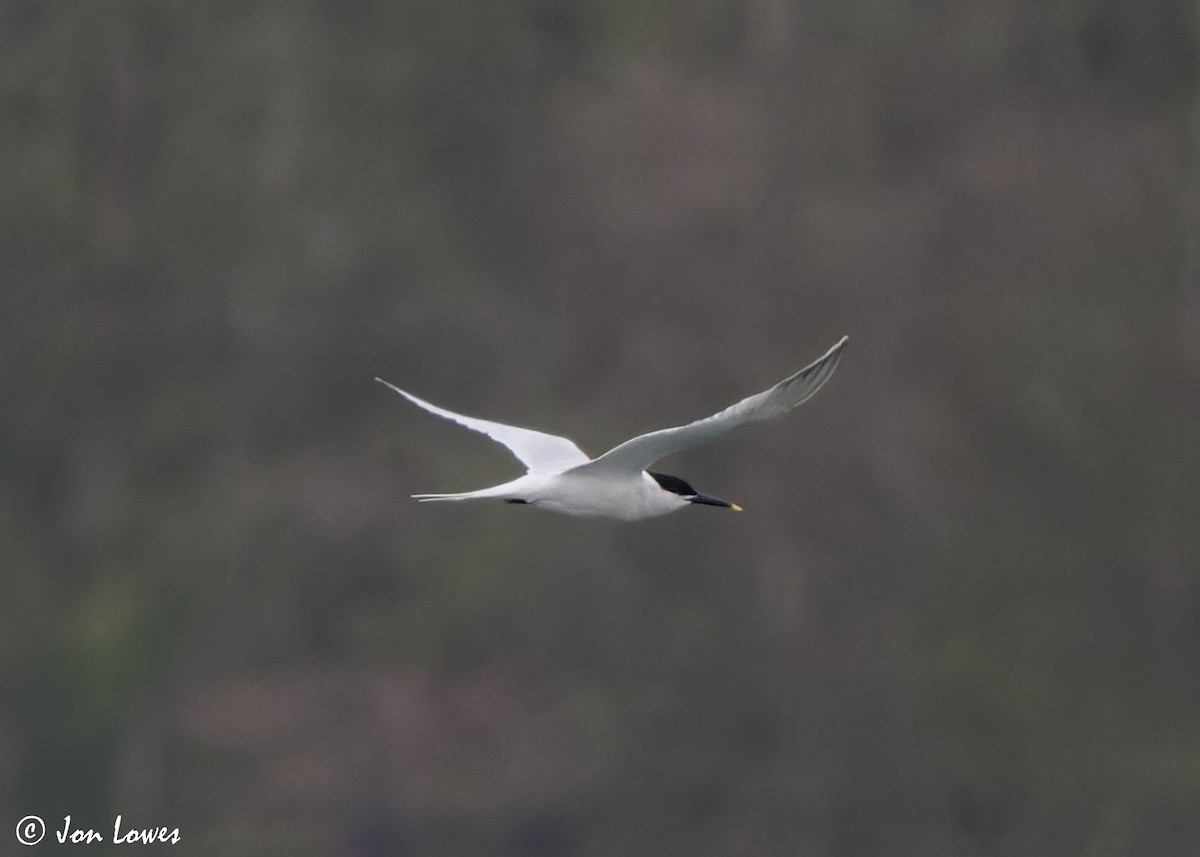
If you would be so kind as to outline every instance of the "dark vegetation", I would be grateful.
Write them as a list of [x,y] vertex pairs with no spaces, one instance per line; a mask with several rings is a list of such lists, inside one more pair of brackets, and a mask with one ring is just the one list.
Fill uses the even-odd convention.
[[[0,184],[3,188],[0,463],[0,837],[28,812],[104,830],[114,817],[182,828],[181,853],[245,855],[521,855],[1183,857],[1200,849],[1200,75],[1195,2],[1080,0],[637,2],[633,0],[209,3],[0,1]],[[700,417],[805,365],[846,332],[853,337],[836,379],[792,418],[663,462],[664,469],[747,508],[741,516],[700,508],[636,525],[577,521],[514,505],[418,507],[408,492],[480,488],[519,472],[499,446],[417,411],[371,381],[378,374],[452,409],[565,434],[594,454],[634,433]]]

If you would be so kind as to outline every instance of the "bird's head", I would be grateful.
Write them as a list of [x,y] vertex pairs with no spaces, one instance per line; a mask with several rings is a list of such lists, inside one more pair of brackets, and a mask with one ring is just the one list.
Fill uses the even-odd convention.
[[683,500],[692,504],[709,505],[731,509],[735,511],[742,511],[741,507],[736,504],[714,497],[697,492],[691,485],[681,478],[652,471],[646,471],[663,490],[679,496]]

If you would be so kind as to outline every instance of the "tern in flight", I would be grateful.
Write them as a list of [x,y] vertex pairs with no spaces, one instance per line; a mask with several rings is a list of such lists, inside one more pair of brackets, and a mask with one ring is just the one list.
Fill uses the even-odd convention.
[[525,475],[506,483],[470,492],[412,495],[420,501],[459,501],[481,499],[497,499],[578,516],[634,520],[658,516],[698,503],[741,511],[739,505],[697,492],[685,480],[646,469],[661,458],[683,449],[717,440],[748,423],[781,416],[812,397],[833,374],[848,338],[844,337],[816,361],[767,390],[748,397],[711,416],[685,425],[646,433],[626,441],[592,460],[567,438],[462,415],[437,407],[379,378],[375,379],[423,409],[483,434],[508,448],[528,469]]

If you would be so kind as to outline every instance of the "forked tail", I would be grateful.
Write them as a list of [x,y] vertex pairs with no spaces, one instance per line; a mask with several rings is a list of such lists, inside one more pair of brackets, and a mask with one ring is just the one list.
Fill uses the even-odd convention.
[[483,495],[478,492],[465,492],[461,493],[446,493],[418,494],[410,495],[420,502],[457,501],[473,499],[481,499]]
[[523,492],[515,485],[522,480],[516,480],[512,482],[468,492],[446,493],[427,493],[411,495],[420,502],[455,501],[478,499],[504,499],[519,498],[523,496]]

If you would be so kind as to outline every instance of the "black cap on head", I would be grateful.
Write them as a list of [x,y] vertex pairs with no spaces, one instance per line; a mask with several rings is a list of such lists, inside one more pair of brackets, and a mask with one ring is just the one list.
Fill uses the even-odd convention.
[[693,504],[710,505],[741,511],[740,506],[724,500],[697,492],[691,485],[681,478],[651,471],[646,472],[665,490],[679,495]]
[[686,497],[698,495],[698,493],[691,485],[681,478],[652,471],[646,471],[664,490]]

